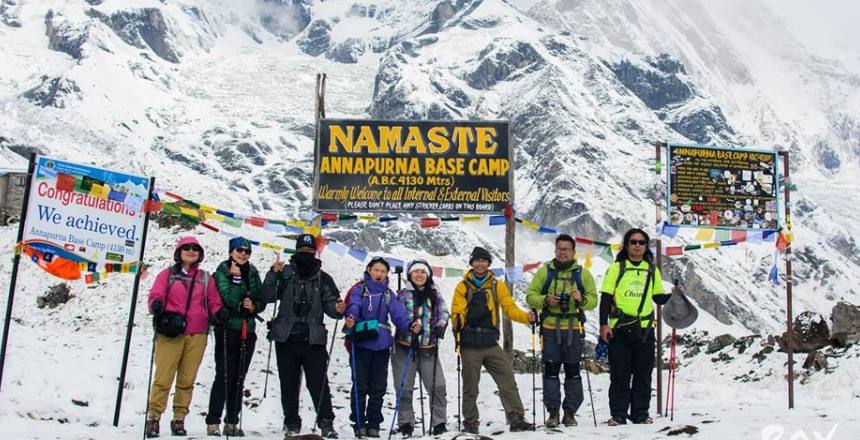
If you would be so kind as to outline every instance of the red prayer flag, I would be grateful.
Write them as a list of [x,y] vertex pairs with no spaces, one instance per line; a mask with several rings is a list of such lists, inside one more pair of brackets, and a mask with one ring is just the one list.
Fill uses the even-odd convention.
[[780,253],[784,253],[788,245],[788,243],[783,233],[779,233],[776,243],[776,247],[777,249]]
[[263,227],[266,225],[267,221],[266,219],[258,217],[249,217],[245,219],[245,223],[252,225],[252,226]]
[[504,216],[507,217],[512,217],[513,215],[513,205],[510,203],[506,204],[506,205],[504,209]]
[[443,275],[443,267],[431,266],[431,271],[432,269],[433,276],[438,277],[442,277]]
[[732,230],[731,233],[731,240],[737,243],[743,242],[746,241],[747,235],[747,231],[743,230]]
[[425,217],[420,219],[420,226],[423,228],[427,228],[436,227],[440,225],[442,221],[438,218]]
[[322,213],[321,216],[322,220],[329,221],[333,222],[338,220],[338,215],[333,213]]
[[668,256],[676,256],[683,255],[683,247],[679,246],[677,247],[666,247],[665,250],[665,255]]
[[63,191],[72,192],[74,191],[75,181],[74,176],[63,173],[58,173],[56,183],[56,190]]
[[151,199],[145,201],[144,211],[147,213],[159,212],[162,208],[162,203],[159,201],[151,200]]
[[537,268],[543,263],[539,262],[535,262],[537,263],[533,263],[525,264],[523,267],[523,272],[528,272]]

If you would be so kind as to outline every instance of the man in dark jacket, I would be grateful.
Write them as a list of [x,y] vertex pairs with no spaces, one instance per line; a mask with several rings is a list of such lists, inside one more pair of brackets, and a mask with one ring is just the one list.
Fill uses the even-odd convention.
[[321,270],[321,261],[315,257],[316,241],[314,236],[307,234],[297,236],[296,252],[291,258],[288,266],[278,259],[267,274],[262,289],[263,300],[268,304],[279,300],[276,317],[272,323],[269,338],[275,342],[276,354],[281,391],[281,401],[284,414],[284,429],[289,436],[300,433],[302,423],[299,413],[299,386],[303,370],[306,377],[306,384],[317,412],[317,424],[325,438],[338,438],[333,426],[334,417],[327,376],[328,355],[326,351],[327,333],[323,319],[323,313],[334,319],[341,319],[345,310],[345,305],[339,297],[338,289],[330,275]]

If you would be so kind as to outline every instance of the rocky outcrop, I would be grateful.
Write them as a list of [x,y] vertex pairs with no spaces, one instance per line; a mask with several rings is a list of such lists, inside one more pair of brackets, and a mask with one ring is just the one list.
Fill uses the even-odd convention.
[[[830,341],[830,332],[826,320],[822,315],[812,312],[803,312],[795,318],[793,325],[793,351],[806,353],[814,351],[829,345]],[[777,340],[780,351],[787,352],[788,348],[788,336],[786,331]]]
[[44,107],[65,108],[81,98],[81,88],[73,81],[63,77],[57,77],[41,76],[41,83],[37,86],[24,92],[22,96],[37,106]]

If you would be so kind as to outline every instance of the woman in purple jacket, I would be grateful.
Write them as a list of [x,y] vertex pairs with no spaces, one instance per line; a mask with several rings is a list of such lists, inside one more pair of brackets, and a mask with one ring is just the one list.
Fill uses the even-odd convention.
[[[354,423],[357,437],[379,438],[379,427],[383,421],[382,405],[387,386],[388,366],[391,347],[393,343],[392,332],[388,323],[389,317],[395,326],[402,331],[420,333],[421,327],[420,321],[410,322],[410,317],[404,306],[389,287],[388,275],[390,267],[387,261],[379,257],[374,257],[368,264],[362,280],[349,291],[349,305],[346,311],[345,328],[350,330],[359,323],[378,321],[378,337],[354,343],[350,358],[355,374],[355,379],[351,396],[351,413],[350,418]],[[354,401],[358,394],[358,404]]]

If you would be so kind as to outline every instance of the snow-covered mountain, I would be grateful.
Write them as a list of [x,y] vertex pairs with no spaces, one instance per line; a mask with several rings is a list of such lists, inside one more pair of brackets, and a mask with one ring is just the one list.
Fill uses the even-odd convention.
[[[0,146],[21,153],[37,149],[53,156],[157,177],[156,185],[201,202],[271,217],[307,212],[311,197],[315,73],[327,73],[326,108],[328,116],[405,119],[511,119],[516,143],[516,206],[520,217],[594,239],[615,242],[630,225],[654,230],[654,142],[659,140],[788,149],[791,155],[793,232],[795,310],[828,314],[837,300],[860,303],[857,278],[860,255],[851,227],[860,221],[860,199],[854,189],[860,149],[860,49],[848,47],[854,58],[809,50],[795,27],[782,20],[771,2],[492,0],[246,0],[0,0]],[[725,249],[696,251],[666,263],[666,280],[678,278],[704,312],[699,326],[714,332],[774,334],[784,326],[784,288],[767,283],[773,246],[745,244]],[[100,347],[109,351],[122,338],[129,280],[113,279],[94,289],[72,286],[77,297],[60,312],[36,309],[33,298],[49,285],[33,268],[24,268],[15,317],[11,350],[21,350],[50,331],[81,330],[69,345],[83,347],[88,337],[108,339]],[[351,245],[404,258],[427,256],[441,266],[458,267],[472,246],[483,243],[501,258],[503,242],[500,229],[454,225],[424,231],[414,224],[338,226],[328,233]],[[549,258],[550,238],[519,228],[516,264]],[[155,228],[146,250],[159,266],[172,254],[175,231]],[[29,367],[10,357],[5,378],[22,383],[16,395],[39,388],[22,378]],[[144,386],[146,341],[135,341],[133,386]],[[345,285],[363,266],[350,259],[335,260],[338,283]],[[196,232],[214,249],[226,247],[220,238],[202,230]],[[108,386],[98,393],[99,408],[109,411],[112,390]],[[63,392],[53,374],[43,374],[42,382]],[[15,231],[5,228],[2,241],[11,246]],[[17,388],[4,379],[3,400]],[[93,330],[78,323],[90,320],[105,321]],[[81,364],[109,375],[115,368]],[[606,265],[596,260],[593,272],[601,275]],[[269,265],[259,251],[254,264]],[[148,322],[141,307],[136,322]]]

